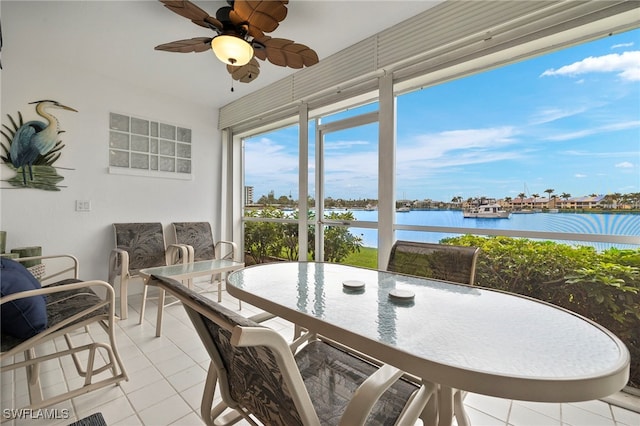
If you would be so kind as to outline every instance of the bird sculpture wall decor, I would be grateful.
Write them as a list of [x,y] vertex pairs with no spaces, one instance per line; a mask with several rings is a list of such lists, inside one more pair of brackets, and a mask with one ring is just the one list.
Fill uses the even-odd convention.
[[268,60],[274,65],[294,68],[301,68],[316,64],[319,60],[316,52],[307,46],[288,39],[268,37],[264,32],[273,32],[287,15],[288,0],[227,0],[228,5],[217,10],[215,18],[199,7],[187,0],[174,1],[168,0],[160,0],[168,9],[200,26],[214,31],[216,35],[212,37],[200,37],[176,41],[156,46],[155,50],[183,53],[207,51],[211,49],[221,61],[227,64],[227,70],[234,80],[247,83],[256,79],[260,71],[259,64],[255,59]]
[[[46,122],[35,120],[24,122],[22,114],[18,111],[18,123],[7,113],[13,128],[3,125],[4,130],[0,131],[7,140],[8,147],[1,143],[3,153],[0,157],[6,164],[13,166],[18,173],[16,177],[7,181],[14,186],[31,187],[52,190],[59,190],[56,183],[63,179],[57,173],[52,165],[60,156],[60,151],[64,146],[58,136],[65,131],[60,130],[58,119],[48,111],[52,109],[59,109],[77,112],[74,108],[69,107],[53,100],[41,100],[29,103],[36,105],[36,113],[46,120]],[[38,177],[34,171],[35,166],[39,167]]]

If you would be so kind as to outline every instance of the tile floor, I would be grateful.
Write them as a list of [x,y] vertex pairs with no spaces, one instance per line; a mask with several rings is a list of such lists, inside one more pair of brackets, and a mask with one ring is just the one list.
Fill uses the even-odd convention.
[[[156,304],[149,298],[144,325],[138,325],[140,295],[130,297],[129,319],[117,322],[117,344],[129,375],[129,381],[89,393],[52,407],[70,415],[66,419],[46,420],[21,419],[4,423],[17,426],[28,425],[65,425],[96,412],[101,412],[109,426],[128,425],[204,425],[198,414],[208,363],[208,357],[180,305],[173,305],[165,310],[162,338],[155,338],[155,324]],[[640,426],[640,414],[598,400],[579,403],[549,404],[507,400],[469,393],[464,401],[473,426]],[[1,378],[2,408],[20,407],[25,405],[27,396],[26,381],[23,371],[4,373]],[[41,374],[45,396],[66,386],[65,377],[69,373],[68,383],[77,383],[78,378],[69,374],[73,367],[69,360],[53,360],[43,365]],[[266,323],[290,338],[294,329],[291,324],[279,319],[274,319]],[[103,332],[98,326],[88,333],[78,333],[73,339],[89,339]],[[237,311],[239,303],[224,291],[223,304]],[[255,308],[243,303],[241,313],[248,316],[258,312]],[[215,298],[215,291],[208,296]]]

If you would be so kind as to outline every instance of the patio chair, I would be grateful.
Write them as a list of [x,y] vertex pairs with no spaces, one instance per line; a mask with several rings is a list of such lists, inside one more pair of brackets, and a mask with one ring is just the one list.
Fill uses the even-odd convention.
[[[234,242],[222,240],[214,242],[213,233],[209,222],[174,222],[172,225],[174,232],[176,244],[183,245],[188,249],[188,261],[190,262],[217,259],[236,259],[238,253],[237,246]],[[221,276],[218,282],[218,302],[221,302],[221,297],[223,277]],[[223,246],[227,247],[226,252],[221,251]],[[216,276],[212,276],[211,282],[214,282]],[[191,281],[189,285],[191,288]]]
[[[159,266],[164,266],[176,263],[188,261],[186,248],[177,244],[166,247],[163,227],[161,223],[114,223],[115,241],[116,248],[110,252],[108,282],[114,286],[116,277],[120,276],[120,318],[125,320],[128,316],[128,288],[129,280],[140,277],[138,272],[142,269]],[[146,291],[142,302],[146,296]]]
[[[279,333],[250,319],[243,317],[171,279],[152,277],[151,284],[159,286],[180,299],[200,338],[209,353],[211,360],[201,405],[201,415],[207,425],[232,424],[243,418],[251,424],[256,424],[255,419],[265,425],[321,425],[330,424],[353,425],[376,424],[414,424],[434,392],[435,386],[431,384],[417,385],[401,378],[403,372],[389,365],[379,367],[321,340],[296,341],[290,347]],[[220,384],[221,402],[213,406],[216,384]],[[300,348],[294,355],[293,350]]]
[[[114,331],[115,313],[115,297],[113,287],[104,281],[79,281],[78,276],[78,260],[70,255],[24,257],[14,260],[2,258],[2,269],[0,273],[0,310],[2,318],[0,369],[5,386],[14,370],[26,369],[29,403],[23,409],[37,410],[128,379],[117,349]],[[40,364],[60,358],[71,356],[77,375],[85,380],[78,386],[70,386],[77,381],[67,379],[65,390],[54,394],[58,387],[48,387],[44,395],[42,388],[49,383],[40,375]],[[19,262],[34,260],[47,262],[47,269],[57,268],[39,282]],[[25,412],[18,407],[4,407],[13,409],[4,413],[2,420],[8,420]],[[97,323],[106,333],[106,340],[102,332],[92,337],[90,326]],[[52,282],[54,276],[56,280],[65,276],[70,278]],[[106,294],[102,298],[97,294]]]
[[[471,285],[474,285],[477,259],[480,249],[476,247],[448,245],[398,240],[393,246],[391,251],[387,269],[389,271]],[[460,424],[469,423],[463,408],[463,401],[466,393],[454,388],[451,393],[445,396],[440,393],[439,397],[453,398],[454,413]]]
[[459,283],[473,285],[475,280],[475,274],[477,259],[480,249],[476,247],[458,246],[397,240],[392,247],[387,268],[388,271],[449,281]]

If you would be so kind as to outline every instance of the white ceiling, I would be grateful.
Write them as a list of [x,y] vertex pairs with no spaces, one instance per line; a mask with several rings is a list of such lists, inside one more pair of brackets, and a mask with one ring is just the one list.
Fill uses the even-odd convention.
[[[167,9],[159,1],[49,1],[43,2],[2,0],[1,4],[4,51],[8,50],[13,40],[20,39],[20,52],[37,52],[42,63],[55,63],[72,64],[117,80],[171,95],[213,108],[218,108],[296,71],[260,61],[261,73],[253,83],[234,83],[235,92],[230,91],[232,81],[224,65],[216,59],[212,52],[192,53],[172,53],[153,50],[156,45],[177,40],[214,34]],[[440,1],[381,0],[377,1],[352,0],[340,1],[318,0],[292,0],[288,6],[288,16],[274,32],[267,34],[273,37],[287,38],[309,46],[318,53],[320,60],[374,34],[399,23],[431,7]],[[227,4],[223,1],[209,1],[195,0],[196,4],[213,16],[218,8]],[[3,55],[3,68],[12,66],[6,60],[9,55]],[[61,50],[55,46],[67,46]]]

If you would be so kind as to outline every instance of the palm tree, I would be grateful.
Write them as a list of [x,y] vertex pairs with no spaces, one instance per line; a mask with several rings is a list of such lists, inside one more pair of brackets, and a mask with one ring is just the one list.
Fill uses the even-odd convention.
[[536,194],[532,194],[531,196],[533,199],[533,206],[535,209],[536,203],[536,199],[540,197],[539,194],[535,193]]
[[562,194],[561,192],[560,198],[561,198],[565,201],[565,205],[568,200],[570,197],[571,199],[571,194],[569,193],[563,192]]
[[[544,192],[548,194],[548,206],[550,209],[551,205],[551,194],[556,190],[552,189],[546,189]],[[555,207],[555,206],[556,205],[552,206]]]

